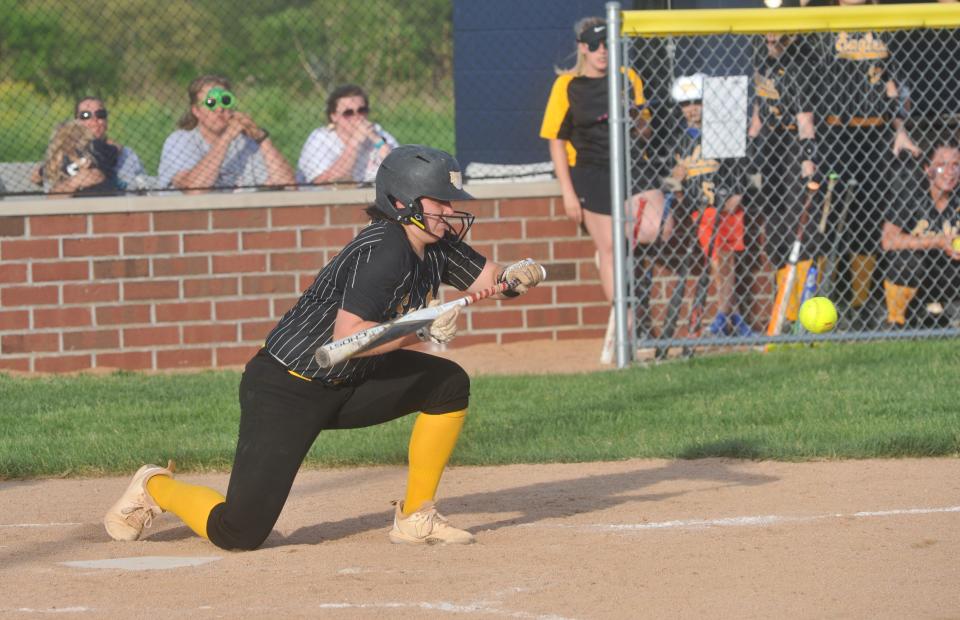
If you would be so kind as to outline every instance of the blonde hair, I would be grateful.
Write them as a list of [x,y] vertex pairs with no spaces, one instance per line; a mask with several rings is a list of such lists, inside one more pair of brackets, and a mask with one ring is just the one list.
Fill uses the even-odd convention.
[[605,24],[605,19],[597,16],[581,18],[574,25],[574,31],[577,43],[576,50],[576,63],[571,69],[563,69],[559,67],[555,67],[555,71],[557,75],[570,75],[577,77],[584,75],[585,55],[581,52],[579,44],[581,35],[587,30],[600,25]]
[[53,186],[64,180],[68,175],[64,170],[64,159],[74,163],[85,157],[92,166],[94,159],[92,145],[94,138],[92,131],[80,121],[72,120],[59,124],[54,131],[46,151],[44,166],[44,179]]
[[201,87],[208,84],[218,86],[227,90],[232,90],[230,82],[228,78],[218,75],[211,74],[209,75],[202,75],[194,79],[187,88],[188,100],[188,105],[186,111],[181,117],[177,123],[177,127],[181,129],[190,130],[194,129],[198,125],[198,120],[191,108],[199,102],[197,101]]

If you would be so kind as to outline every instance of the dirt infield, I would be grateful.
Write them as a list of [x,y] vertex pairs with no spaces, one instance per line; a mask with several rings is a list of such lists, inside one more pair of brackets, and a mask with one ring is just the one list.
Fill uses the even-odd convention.
[[[389,544],[390,500],[401,495],[405,471],[398,467],[303,471],[298,478],[285,511],[263,549],[250,553],[225,552],[198,538],[168,514],[156,521],[143,542],[111,542],[98,521],[128,482],[120,478],[0,482],[0,618],[56,614],[84,617],[171,618],[303,617],[360,618],[404,617],[543,618],[737,617],[752,618],[960,618],[960,459],[901,460],[788,463],[710,459],[693,461],[636,460],[610,463],[451,468],[441,486],[441,508],[456,525],[475,532],[479,543],[465,547],[402,547]],[[184,480],[226,489],[226,474],[182,475]],[[487,361],[466,361],[467,349],[452,355],[477,374]],[[537,357],[525,346],[526,368]],[[493,369],[510,373],[502,358]],[[558,347],[542,355],[560,355]]]

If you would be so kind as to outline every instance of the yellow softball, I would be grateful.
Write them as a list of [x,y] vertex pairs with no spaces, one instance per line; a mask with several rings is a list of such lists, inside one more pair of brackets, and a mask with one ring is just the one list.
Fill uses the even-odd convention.
[[955,251],[960,252],[960,236],[956,237],[954,237],[952,241],[952,249]]
[[824,297],[813,297],[804,302],[800,309],[799,318],[804,328],[809,332],[819,334],[832,330],[836,324],[837,318],[837,312],[833,303],[828,299]]

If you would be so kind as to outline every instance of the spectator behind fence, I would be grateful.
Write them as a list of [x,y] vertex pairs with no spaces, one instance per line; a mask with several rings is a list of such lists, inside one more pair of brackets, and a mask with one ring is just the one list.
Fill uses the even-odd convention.
[[[549,140],[549,148],[567,217],[586,228],[592,238],[598,253],[600,277],[604,293],[608,301],[613,299],[613,247],[611,213],[607,86],[608,55],[606,45],[606,25],[601,17],[589,17],[578,21],[574,29],[577,37],[577,58],[575,66],[567,71],[559,70],[548,100],[540,132],[541,137]],[[643,84],[634,70],[627,70],[626,81],[633,106],[644,106]],[[649,114],[631,114],[637,130],[642,134],[649,135]],[[647,218],[660,219],[655,210],[663,208],[662,195],[657,206],[653,197],[646,202]]]
[[111,172],[118,188],[122,190],[131,189],[144,189],[147,174],[136,152],[132,149],[116,142],[108,137],[108,112],[102,100],[95,97],[86,97],[79,100],[75,105],[74,118],[89,128],[96,140],[102,140],[118,150],[116,168]]
[[337,182],[373,182],[379,165],[390,151],[399,145],[397,140],[379,125],[369,120],[370,109],[368,96],[362,88],[353,84],[341,85],[330,93],[326,104],[327,126],[318,128],[311,133],[303,146],[298,163],[297,176],[298,183],[310,183],[319,185]]
[[[876,269],[884,207],[889,199],[889,180],[897,166],[896,161],[901,154],[919,156],[920,152],[907,134],[898,89],[891,70],[895,61],[890,52],[887,33],[863,32],[836,32],[819,35],[816,61],[820,65],[809,68],[819,79],[816,89],[819,101],[815,110],[819,122],[815,152],[820,170],[825,173],[834,172],[839,175],[838,191],[851,197],[849,212],[846,217],[845,254],[849,254],[849,271],[847,296],[859,326],[868,329],[876,326],[874,308],[870,302],[876,290],[873,286],[873,273]],[[835,0],[842,6],[863,4],[864,0]],[[855,181],[856,190],[847,194],[844,185]],[[836,221],[834,217],[829,223],[831,231]]]
[[701,144],[702,128],[702,103],[705,75],[699,73],[677,78],[670,94],[680,107],[686,125],[678,127],[674,151],[675,165],[665,183],[665,190],[683,194],[674,209],[677,226],[686,230],[679,243],[699,243],[709,260],[717,297],[717,314],[707,329],[713,336],[726,335],[748,336],[753,333],[749,324],[737,310],[735,300],[738,255],[744,253],[743,164],[741,159],[707,159],[703,157]]
[[[814,116],[808,94],[812,88],[809,66],[805,66],[814,53],[805,38],[781,33],[766,34],[754,60],[754,103],[748,136],[751,140],[751,171],[761,174],[761,188],[757,195],[758,209],[764,222],[764,250],[769,260],[777,270],[777,288],[784,286],[790,250],[795,238],[804,199],[804,184],[815,172]],[[817,218],[810,212],[797,265],[796,285],[790,293],[786,314],[788,320],[796,322],[800,297],[807,274],[819,246]]]
[[42,167],[35,171],[33,178],[34,182],[43,185],[47,193],[54,197],[59,194],[88,195],[114,194],[118,189],[112,172],[116,167],[118,149],[102,140],[96,140],[92,131],[79,120],[71,120],[58,125],[53,134],[49,143]]
[[883,224],[881,245],[886,254],[887,268],[884,283],[887,311],[888,326],[934,327],[945,326],[944,304],[960,299],[960,254],[951,244],[960,237],[960,201],[956,191],[960,176],[960,149],[955,142],[941,143],[928,152],[923,169],[924,176],[915,175],[907,178],[905,186],[889,205]]
[[282,155],[273,144],[268,131],[258,125],[248,113],[237,111],[238,102],[226,77],[206,74],[193,80],[187,90],[189,104],[187,110],[178,122],[178,129],[165,140],[159,167],[159,187],[180,189],[192,194],[217,189],[269,186],[289,186],[295,183],[293,171]]

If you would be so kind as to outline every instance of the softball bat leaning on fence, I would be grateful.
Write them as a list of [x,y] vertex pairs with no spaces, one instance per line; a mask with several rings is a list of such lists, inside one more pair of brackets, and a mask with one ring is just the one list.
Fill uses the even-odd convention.
[[[364,351],[413,333],[426,326],[445,313],[457,307],[464,307],[491,296],[513,289],[520,283],[516,278],[446,303],[414,311],[390,321],[368,328],[344,338],[330,342],[316,349],[315,359],[320,368],[328,368],[340,363]],[[546,280],[546,272],[541,265],[542,278]],[[534,262],[531,259],[525,259],[524,263]]]

